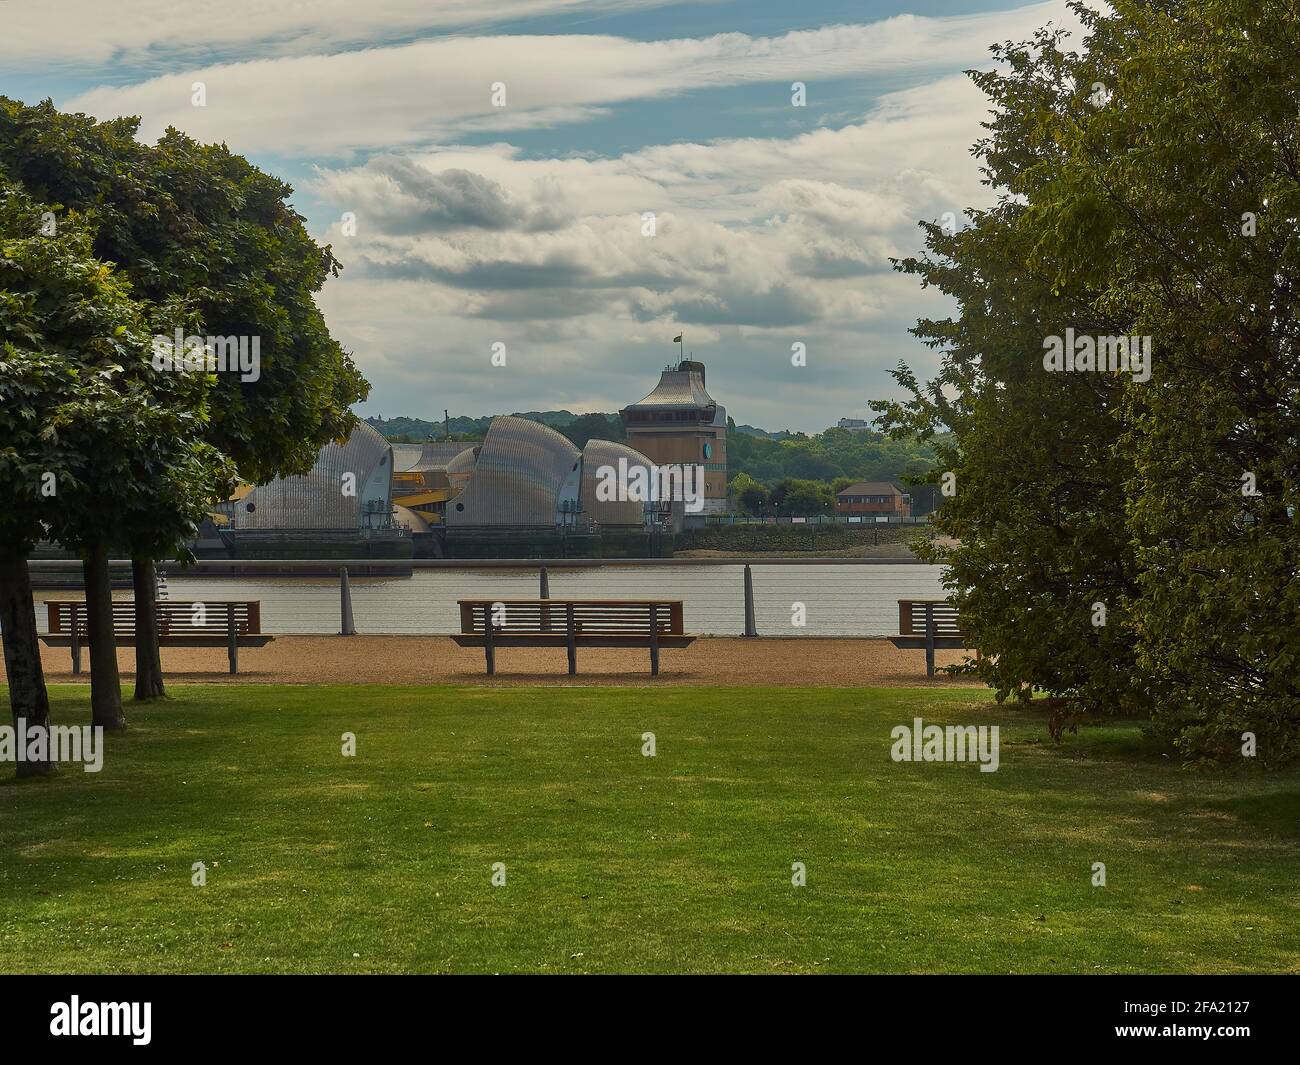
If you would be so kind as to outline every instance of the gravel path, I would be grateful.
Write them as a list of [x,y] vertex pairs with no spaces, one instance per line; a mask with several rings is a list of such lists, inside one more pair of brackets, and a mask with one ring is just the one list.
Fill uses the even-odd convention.
[[[322,636],[280,636],[264,648],[240,648],[240,674],[229,676],[225,649],[162,648],[162,663],[167,679],[176,682],[431,684],[527,684],[559,682],[586,685],[819,686],[823,687],[974,685],[972,678],[925,677],[924,651],[895,649],[887,640],[863,638],[700,638],[688,648],[662,651],[660,678],[650,678],[648,649],[578,649],[578,677],[568,678],[564,648],[506,648],[497,650],[497,676],[485,677],[483,650],[461,648],[444,636],[358,636],[352,637]],[[42,648],[47,681],[88,681],[88,655],[83,651],[83,674],[74,677],[67,648]],[[124,681],[134,674],[134,649],[119,649],[119,662]],[[938,651],[935,660],[940,667],[961,662],[966,652]]]

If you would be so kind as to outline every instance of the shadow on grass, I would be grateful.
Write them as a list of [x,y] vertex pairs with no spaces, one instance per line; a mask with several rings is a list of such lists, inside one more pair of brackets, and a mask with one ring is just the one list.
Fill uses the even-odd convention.
[[1230,814],[1258,831],[1290,840],[1300,840],[1300,789],[1279,791],[1263,794],[1252,794],[1205,802],[1207,808]]

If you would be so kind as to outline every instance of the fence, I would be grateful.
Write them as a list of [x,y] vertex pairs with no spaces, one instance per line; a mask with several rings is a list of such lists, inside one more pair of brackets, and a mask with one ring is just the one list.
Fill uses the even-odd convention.
[[764,517],[730,513],[726,514],[685,514],[682,528],[689,529],[715,526],[748,525],[841,525],[852,527],[875,525],[930,525],[930,515],[912,516],[862,514],[858,515],[826,514],[806,516],[770,516]]
[[[904,559],[751,558],[691,559],[406,560],[389,563],[374,559],[324,560],[212,560],[203,563],[204,577],[174,565],[164,565],[169,596],[179,599],[230,598],[261,601],[264,632],[282,635],[295,633],[444,634],[459,631],[458,599],[562,598],[585,599],[683,599],[688,631],[709,635],[816,636],[885,636],[897,633],[898,600],[943,597],[943,567]],[[80,573],[79,562],[32,561],[34,576],[45,568]],[[40,600],[81,597],[77,585],[36,596]],[[414,571],[407,576],[383,576],[385,568]],[[131,598],[129,586],[115,591],[118,598]],[[285,572],[313,573],[317,576],[281,576]]]

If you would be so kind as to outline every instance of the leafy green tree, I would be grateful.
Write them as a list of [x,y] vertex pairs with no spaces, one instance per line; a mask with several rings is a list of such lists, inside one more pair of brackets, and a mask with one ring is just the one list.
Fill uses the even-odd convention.
[[912,459],[902,469],[899,480],[906,486],[906,490],[911,497],[911,516],[918,517],[929,515],[937,508],[941,500],[938,487],[931,478],[932,468],[930,464],[922,460]]
[[[179,538],[192,531],[227,474],[222,456],[203,439],[204,400],[159,402],[160,389],[150,364],[151,338],[140,312],[121,302],[105,317],[104,328],[112,327],[112,343],[99,350],[89,347],[79,353],[79,370],[95,387],[55,412],[50,424],[77,453],[76,486],[59,494],[48,526],[57,540],[82,554],[86,586],[109,592],[86,596],[92,672],[92,723],[109,728],[125,727],[113,634],[109,555],[112,544],[136,544],[143,528],[152,538],[145,546],[172,549]],[[174,373],[177,391],[187,390],[194,382]]]
[[1075,251],[1058,261],[1058,283],[1091,291],[1092,305],[1153,340],[1150,382],[1126,381],[1111,465],[1127,472],[1123,496],[1136,555],[1138,591],[1129,606],[1139,667],[1152,679],[1158,722],[1187,757],[1240,761],[1248,733],[1260,762],[1279,765],[1300,758],[1300,440],[1300,65],[1300,11],[1291,5],[1230,0],[1151,4],[1122,0],[1109,16],[1088,16],[1091,35],[1086,59],[1107,97],[1085,120],[1057,131],[1066,161],[1035,210],[1044,243]]
[[[171,128],[154,147],[137,142],[138,118],[103,121],[58,112],[48,101],[32,108],[0,96],[0,164],[38,199],[95,214],[95,254],[122,267],[153,328],[166,335],[191,324],[199,335],[257,338],[260,357],[257,376],[217,373],[210,396],[204,436],[216,450],[233,459],[243,480],[261,484],[279,475],[307,472],[322,445],[347,436],[356,421],[349,408],[369,392],[363,377],[328,331],[313,296],[340,265],[329,247],[319,247],[308,235],[303,219],[287,203],[292,188],[220,145],[201,145]],[[137,652],[137,696],[153,696],[163,691],[156,644],[153,561],[175,538],[143,509],[134,513],[144,524],[120,529],[124,546],[131,550],[140,630]],[[99,580],[87,597],[107,595],[107,583]]]
[[[120,522],[138,505],[158,509],[166,501],[196,509],[212,494],[211,471],[222,467],[196,430],[202,407],[201,393],[187,398],[192,427],[152,389],[148,335],[140,305],[131,299],[126,281],[92,256],[91,234],[83,219],[40,209],[11,182],[0,182],[0,339],[4,342],[5,448],[0,460],[0,480],[15,505],[3,523],[5,649],[15,717],[49,720],[25,556],[33,541],[46,529],[83,554],[88,583],[107,579],[107,548]],[[92,715],[94,723],[115,729],[123,724],[109,595],[89,601],[88,624],[92,669]],[[192,393],[202,383],[176,379],[174,386]],[[197,480],[169,493],[184,471]]]
[[[66,350],[79,347],[87,340],[80,317],[61,314],[71,292],[93,301],[95,284],[85,285],[88,262],[71,240],[51,241],[40,233],[47,213],[0,177],[0,499],[0,625],[14,728],[49,728],[49,706],[41,660],[27,556],[41,532],[50,494],[71,483],[69,465],[75,458],[58,435],[48,432],[50,412],[76,392],[80,379]],[[18,776],[43,775],[54,771],[54,762],[18,761]]]
[[1147,707],[1148,686],[1136,664],[1128,606],[1137,590],[1137,571],[1125,514],[1123,489],[1132,461],[1113,447],[1125,382],[1115,375],[1045,372],[1044,339],[1073,327],[1079,334],[1127,334],[1132,319],[1097,305],[1088,285],[1061,282],[1061,260],[1082,255],[1095,258],[1096,250],[1046,241],[1038,205],[1053,195],[1065,155],[1062,133],[1090,120],[1095,110],[1089,99],[1101,56],[1082,59],[1064,50],[1060,33],[1045,29],[1027,44],[1005,44],[992,49],[1006,69],[972,75],[993,105],[987,136],[975,146],[989,185],[998,190],[998,202],[989,210],[968,212],[968,225],[956,232],[926,223],[927,255],[899,262],[898,267],[955,299],[957,317],[919,322],[913,333],[942,353],[938,376],[924,385],[903,365],[894,376],[913,398],[903,403],[872,403],[884,426],[899,436],[935,437],[937,457],[929,481],[949,488],[935,517],[938,529],[960,542],[953,550],[922,548],[925,556],[948,563],[947,580],[973,642],[985,653],[974,669],[1004,698],[1029,699],[1037,688],[1056,696],[1069,713],[1139,711]]
[[734,431],[728,434],[728,462],[732,475],[743,473],[770,487],[785,477],[832,482],[838,478],[847,478],[849,483],[865,480],[897,481],[906,467],[920,462],[928,469],[935,457],[934,443],[915,439],[882,439],[880,434],[854,432],[833,428],[812,436],[797,434],[780,440]]
[[751,515],[761,516],[770,502],[770,492],[766,487],[743,472],[733,477],[729,484],[729,491],[736,505],[744,512]]
[[557,427],[559,431],[577,447],[583,448],[591,438],[615,441],[624,441],[626,432],[618,415],[610,416],[598,413],[579,415],[569,424]]
[[[962,541],[947,557],[956,599],[985,658],[978,668],[1004,695],[1042,688],[1078,709],[1149,711],[1187,757],[1239,758],[1251,741],[1261,761],[1279,765],[1300,756],[1300,543],[1295,518],[1300,467],[1300,372],[1296,282],[1300,240],[1300,157],[1297,153],[1300,17],[1292,7],[1223,0],[1152,4],[1118,0],[1106,16],[1077,8],[1088,34],[1082,52],[1067,52],[1055,32],[997,50],[1009,71],[975,75],[995,105],[988,137],[976,147],[1001,201],[958,234],[927,227],[928,255],[900,266],[958,299],[959,317],[920,324],[915,332],[944,352],[939,377],[923,386],[903,367],[897,375],[914,396],[907,404],[876,404],[895,433],[953,429],[954,446],[941,448],[931,481],[954,473],[955,495],[943,499],[938,526]],[[1150,338],[1149,361],[1110,372],[1045,372],[1044,348],[1068,331],[1090,337]]]
[[791,478],[787,478],[779,482],[771,491],[771,501],[781,516],[815,516],[828,513],[833,510],[834,501],[829,485],[821,482]]

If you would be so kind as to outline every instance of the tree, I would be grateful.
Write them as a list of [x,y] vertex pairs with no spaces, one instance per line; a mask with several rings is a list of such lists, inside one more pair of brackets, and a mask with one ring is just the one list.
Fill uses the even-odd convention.
[[[68,482],[66,446],[46,430],[48,411],[73,393],[78,383],[76,372],[61,348],[79,345],[83,339],[75,325],[53,314],[81,272],[82,260],[66,239],[55,245],[40,235],[46,213],[0,176],[0,496],[6,503],[0,510],[0,627],[14,730],[49,728],[49,705],[41,661],[27,557],[42,528],[43,504],[62,480]],[[20,759],[16,766],[19,777],[53,773],[54,762]]]
[[[1123,486],[1132,462],[1113,446],[1124,383],[1115,375],[1045,372],[1043,339],[1072,328],[1081,334],[1109,335],[1127,332],[1130,320],[1095,304],[1087,284],[1064,284],[1058,275],[1062,257],[1096,254],[1092,250],[1047,242],[1036,206],[1051,193],[1064,157],[1060,132],[1088,119],[1093,110],[1088,98],[1096,66],[1063,51],[1061,32],[1045,30],[1027,44],[1005,44],[992,49],[1007,69],[972,75],[994,105],[987,136],[975,146],[988,184],[1000,191],[995,207],[968,212],[969,225],[957,231],[925,223],[927,254],[895,264],[956,300],[957,317],[919,322],[913,333],[943,354],[936,379],[923,384],[903,365],[894,376],[913,398],[903,403],[873,403],[883,426],[896,435],[937,439],[931,482],[948,484],[934,523],[960,543],[955,549],[921,548],[923,556],[948,563],[946,579],[973,643],[985,653],[973,668],[1004,698],[1030,699],[1037,688],[1060,698],[1073,712],[1139,712],[1147,706],[1147,689],[1132,648],[1132,620],[1125,609],[1137,592],[1135,563],[1125,515]],[[943,443],[935,437],[944,429],[953,434]]]
[[814,516],[830,512],[834,505],[834,498],[828,485],[822,482],[790,478],[786,478],[779,482],[771,491],[771,502],[782,516]]
[[928,469],[935,457],[933,442],[914,439],[882,440],[879,434],[854,432],[832,427],[820,434],[807,436],[800,434],[777,440],[734,430],[728,437],[728,463],[733,475],[744,473],[769,487],[785,477],[833,482],[846,477],[849,483],[866,480],[898,481],[907,465],[922,462]]
[[[183,429],[139,382],[145,379],[149,347],[139,304],[130,299],[126,282],[91,254],[91,236],[85,221],[38,206],[10,182],[0,179],[0,338],[4,353],[0,382],[6,400],[0,420],[5,446],[0,456],[0,486],[12,504],[0,522],[0,560],[5,653],[14,718],[47,725],[48,713],[26,557],[34,541],[47,529],[86,551],[88,577],[107,580],[106,538],[133,498],[161,498],[160,486],[186,466],[203,471],[214,465],[200,441]],[[122,724],[114,643],[103,638],[105,624],[111,636],[111,591],[92,600],[88,620],[92,659],[100,666],[92,675],[93,723],[115,728]],[[195,492],[189,504],[206,497]]]
[[[125,727],[116,658],[108,561],[111,545],[130,542],[139,527],[150,528],[155,543],[171,543],[194,526],[229,473],[221,455],[203,439],[205,403],[200,397],[187,404],[158,401],[165,388],[152,378],[150,335],[141,317],[122,302],[108,308],[103,327],[112,327],[112,347],[106,350],[89,345],[79,356],[79,371],[94,387],[55,411],[50,424],[77,453],[76,486],[59,493],[49,526],[54,537],[83,556],[92,675],[92,723],[113,729]],[[177,392],[189,391],[203,380],[176,373],[174,387]]]
[[[38,198],[96,215],[94,254],[121,266],[153,327],[166,337],[189,325],[201,336],[257,339],[259,354],[257,376],[217,373],[204,431],[207,442],[234,461],[243,480],[262,484],[276,476],[307,472],[322,445],[347,436],[356,421],[350,409],[369,389],[349,357],[331,337],[313,298],[326,278],[341,268],[329,247],[319,247],[308,235],[303,219],[286,203],[293,190],[221,145],[200,145],[172,128],[152,148],[135,140],[139,119],[123,118],[101,123],[82,115],[62,115],[48,101],[32,108],[0,96],[0,164]],[[140,522],[120,529],[123,545],[131,550],[140,635],[137,641],[137,697],[163,693],[153,614],[154,559],[170,552],[177,537],[153,524],[158,512],[134,511]]]
[[[1045,31],[1028,44],[997,49],[1010,71],[974,75],[996,106],[978,153],[1001,199],[958,234],[927,226],[928,255],[898,264],[958,299],[958,318],[919,324],[916,333],[944,352],[939,376],[923,386],[903,367],[896,376],[913,394],[907,404],[876,404],[895,433],[952,428],[955,445],[941,448],[931,481],[955,474],[937,524],[963,542],[947,556],[955,597],[985,659],[978,667],[1003,696],[1043,689],[1080,710],[1147,711],[1187,757],[1240,758],[1248,732],[1261,761],[1278,765],[1300,756],[1300,542],[1295,517],[1300,476],[1300,375],[1296,295],[1300,185],[1297,115],[1300,20],[1294,9],[1229,0],[1146,3],[1118,0],[1106,16],[1076,8],[1088,32],[1082,53],[1063,51],[1059,34]],[[1048,372],[1068,336],[1072,352],[1108,351],[1109,371]]]
[[1138,593],[1130,606],[1139,668],[1152,678],[1158,725],[1187,757],[1239,761],[1247,734],[1261,763],[1280,765],[1300,758],[1300,540],[1295,510],[1300,501],[1300,93],[1300,12],[1290,5],[1214,0],[1149,5],[1124,0],[1109,17],[1090,16],[1089,57],[1107,56],[1095,79],[1107,87],[1105,104],[1061,136],[1067,162],[1038,209],[1045,242],[1088,249],[1088,257],[1063,256],[1057,273],[1063,283],[1089,287],[1094,305],[1120,315],[1134,334],[1153,338],[1150,381],[1127,380],[1112,452],[1131,456],[1123,496],[1138,569]]
[[761,516],[770,501],[770,492],[766,487],[743,472],[735,475],[729,483],[729,492],[737,505],[747,514]]
[[607,416],[598,412],[580,415],[567,425],[557,427],[559,432],[572,442],[578,448],[584,447],[590,439],[594,438],[620,442],[627,438],[621,418],[616,415]]
[[927,515],[935,510],[941,500],[938,487],[931,479],[931,468],[929,464],[919,459],[909,461],[900,473],[900,480],[907,486],[907,490],[911,497],[911,516],[918,517]]

